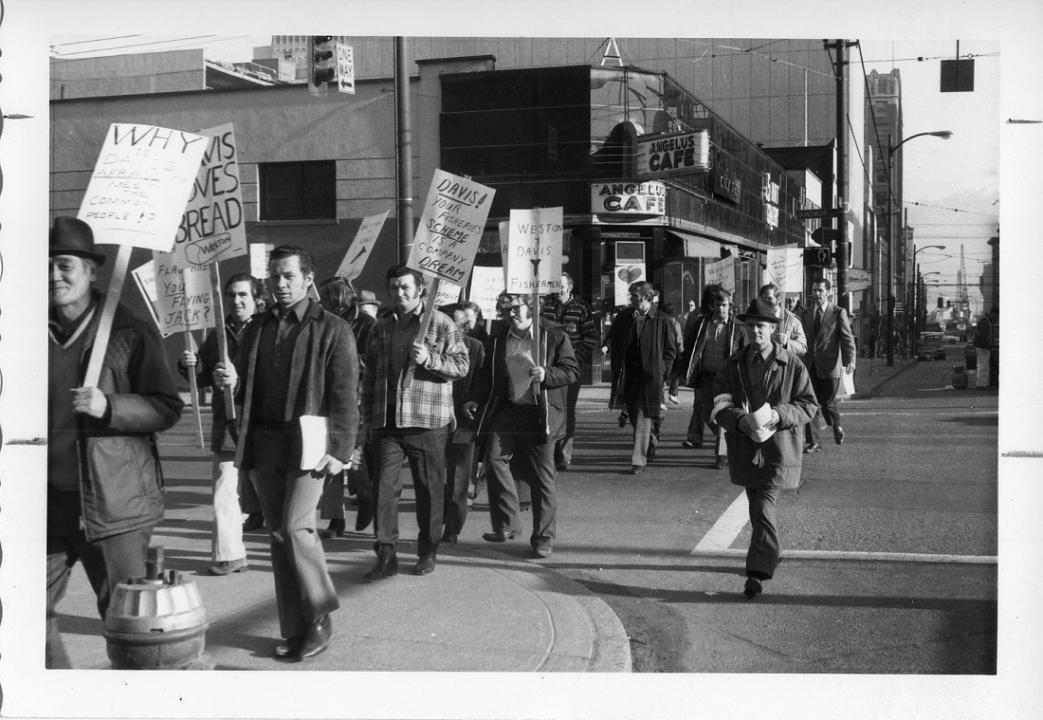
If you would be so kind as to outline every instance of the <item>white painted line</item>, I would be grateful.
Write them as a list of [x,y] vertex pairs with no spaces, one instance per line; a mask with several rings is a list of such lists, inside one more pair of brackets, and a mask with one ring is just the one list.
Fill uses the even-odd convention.
[[[997,556],[942,555],[918,553],[836,551],[783,550],[781,559],[839,561],[898,562],[923,563],[997,565]],[[747,553],[745,549],[715,548],[702,549],[698,547],[689,554],[700,557],[735,558],[745,558]]]
[[726,550],[742,531],[748,521],[748,503],[745,492],[742,492],[718,519],[692,551],[693,555],[703,551],[711,552],[721,550]]

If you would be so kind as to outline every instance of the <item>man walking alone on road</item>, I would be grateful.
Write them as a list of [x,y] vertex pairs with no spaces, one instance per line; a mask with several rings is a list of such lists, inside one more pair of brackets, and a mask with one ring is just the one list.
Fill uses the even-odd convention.
[[744,486],[748,501],[752,534],[745,565],[747,578],[743,594],[751,599],[763,591],[763,582],[772,578],[781,556],[776,503],[781,490],[799,488],[802,464],[800,427],[811,420],[818,408],[806,368],[800,360],[772,339],[778,321],[774,305],[758,298],[738,320],[744,324],[748,342],[743,348],[729,358],[716,379],[713,418],[727,433],[728,466],[732,483]]
[[[316,508],[327,474],[338,474],[350,462],[358,430],[358,360],[352,331],[344,320],[323,309],[319,302],[308,297],[314,281],[314,265],[310,254],[293,244],[276,247],[269,257],[269,282],[276,304],[248,326],[233,366],[218,365],[214,373],[214,387],[237,387],[237,400],[243,405],[236,466],[251,472],[270,532],[271,556],[281,633],[285,640],[274,648],[275,658],[294,661],[320,654],[327,648],[333,635],[330,614],[340,605],[327,568],[324,551],[316,529]],[[304,440],[301,417],[323,418],[325,443],[318,460],[302,468]]]
[[[846,436],[840,424],[836,395],[840,384],[841,372],[853,373],[855,369],[856,348],[847,310],[829,301],[830,282],[826,277],[812,281],[812,301],[803,316],[804,329],[809,348],[803,359],[810,372],[812,385],[820,407],[820,413],[827,425],[831,426],[836,444],[841,444]],[[806,441],[805,454],[818,452],[822,449],[818,439],[818,416],[806,425]]]

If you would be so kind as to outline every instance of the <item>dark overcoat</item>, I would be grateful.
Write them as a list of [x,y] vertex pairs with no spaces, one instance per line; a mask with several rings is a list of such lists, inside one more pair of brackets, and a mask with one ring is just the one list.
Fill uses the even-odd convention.
[[[610,407],[622,409],[640,409],[648,417],[655,419],[662,417],[663,388],[673,368],[673,364],[678,351],[675,336],[670,317],[656,309],[650,310],[639,338],[637,334],[633,308],[626,308],[617,315],[606,338],[612,365]],[[633,343],[638,345],[641,362],[641,373],[636,377],[627,371],[626,356]]]

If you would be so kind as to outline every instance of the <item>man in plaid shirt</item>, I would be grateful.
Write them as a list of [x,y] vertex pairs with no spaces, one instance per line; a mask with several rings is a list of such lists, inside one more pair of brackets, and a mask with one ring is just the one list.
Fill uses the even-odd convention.
[[[449,317],[431,307],[425,308],[424,293],[426,285],[424,275],[402,264],[391,267],[385,277],[394,312],[378,320],[370,333],[362,385],[361,404],[364,431],[372,432],[377,465],[376,508],[377,565],[364,576],[371,582],[397,574],[398,502],[402,489],[399,470],[408,457],[415,491],[419,558],[413,574],[424,575],[434,571],[436,551],[442,532],[446,467],[446,447],[449,431],[454,424],[452,382],[467,375],[470,360],[461,332]],[[426,312],[434,313],[422,343],[416,340]]]

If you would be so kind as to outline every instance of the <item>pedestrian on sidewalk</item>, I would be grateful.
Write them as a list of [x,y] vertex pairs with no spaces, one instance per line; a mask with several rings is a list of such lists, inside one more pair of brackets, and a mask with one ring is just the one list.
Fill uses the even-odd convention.
[[49,234],[49,383],[46,556],[46,629],[45,662],[47,669],[71,667],[58,627],[56,607],[65,595],[73,566],[80,561],[96,595],[98,613],[104,620],[115,585],[146,574],[146,555],[152,532],[164,513],[163,481],[155,435],[177,424],[183,405],[157,329],[128,310],[122,303],[116,307],[96,387],[83,385],[106,297],[93,286],[106,256],[96,251],[91,226],[76,217],[56,217]]
[[451,433],[447,450],[447,466],[443,541],[456,543],[468,513],[468,498],[469,488],[475,476],[477,459],[477,424],[475,418],[466,414],[464,406],[471,393],[475,377],[484,362],[486,346],[476,338],[466,334],[471,321],[465,308],[459,307],[453,311],[454,321],[461,330],[468,355],[468,370],[465,376],[454,381],[452,390],[456,427]]
[[744,487],[748,500],[752,535],[745,562],[746,576],[744,595],[751,599],[763,591],[763,583],[772,578],[781,556],[776,504],[781,490],[799,488],[802,466],[801,427],[812,419],[818,408],[807,369],[799,359],[772,338],[778,321],[774,305],[758,297],[738,319],[743,323],[748,338],[745,346],[729,358],[715,380],[715,404],[711,419],[725,429],[731,482]]
[[[598,339],[598,331],[589,303],[575,294],[573,279],[569,273],[563,271],[560,276],[561,292],[547,296],[541,312],[541,316],[560,325],[568,335],[577,362],[581,368],[589,363]],[[566,396],[566,421],[563,435],[555,443],[555,466],[558,471],[567,471],[572,462],[576,420],[576,408],[582,382],[580,373],[568,386]]]
[[479,427],[486,450],[486,471],[492,532],[483,534],[485,541],[503,542],[516,536],[519,530],[519,503],[514,472],[524,469],[525,474],[521,479],[531,487],[533,524],[530,542],[534,557],[550,558],[556,535],[556,469],[554,459],[555,442],[565,433],[568,386],[576,380],[580,371],[568,335],[559,325],[549,323],[540,329],[537,343],[530,299],[527,295],[512,295],[509,307],[510,322],[495,329],[489,340],[484,362],[479,371],[464,411],[467,417],[476,418],[480,402],[482,411]]
[[[322,538],[341,537],[346,533],[345,489],[357,499],[355,530],[362,531],[371,523],[373,514],[373,489],[368,469],[373,467],[371,446],[364,442],[363,434],[359,433],[356,441],[357,445],[349,467],[336,474],[328,477],[319,502],[320,519],[330,520],[328,526],[318,532]],[[359,363],[359,375],[360,383],[366,345],[371,331],[377,320],[373,316],[361,311],[358,294],[345,277],[335,277],[323,282],[318,291],[319,299],[324,309],[345,320],[351,328],[354,337]]]
[[[437,549],[443,532],[447,442],[454,423],[452,381],[466,376],[470,362],[461,331],[450,318],[433,307],[434,297],[425,302],[426,282],[423,274],[403,264],[391,267],[386,274],[387,289],[392,305],[392,312],[376,321],[367,350],[362,388],[362,414],[365,431],[371,432],[377,460],[376,527],[376,565],[364,575],[367,580],[381,580],[397,574],[398,505],[402,490],[400,471],[403,461],[409,460],[416,500],[418,562],[412,572],[423,576],[435,570]],[[427,312],[431,314],[428,329],[421,339],[417,337]]]
[[654,288],[651,283],[639,281],[629,286],[630,307],[623,310],[617,315],[605,340],[612,364],[612,375],[610,407],[623,409],[633,428],[633,445],[631,457],[631,474],[639,475],[654,458],[659,439],[653,430],[657,421],[662,420],[664,385],[672,369],[677,350],[675,337],[668,318],[653,307]]
[[[331,613],[340,606],[316,527],[316,509],[327,475],[339,473],[350,462],[358,431],[358,359],[353,335],[346,321],[323,309],[319,301],[309,298],[314,282],[314,265],[311,255],[295,244],[276,247],[269,256],[269,281],[276,304],[248,326],[233,365],[219,364],[214,372],[214,388],[234,387],[242,410],[236,466],[249,471],[258,491],[270,535],[271,557],[281,633],[285,641],[276,645],[273,654],[277,659],[297,661],[322,653],[332,640]],[[305,439],[301,420],[320,418],[326,445],[303,468]],[[309,444],[323,440],[308,433]]]
[[[661,293],[656,289],[653,300],[655,309],[667,318],[674,336],[674,340],[678,358],[684,351],[682,322],[676,316],[673,309],[669,304],[661,303]],[[667,399],[671,405],[679,405],[680,401],[678,396],[680,384],[680,379],[675,356],[675,360],[672,364],[667,380]],[[659,434],[657,429],[655,435]]]
[[812,302],[805,312],[802,319],[809,347],[803,359],[810,373],[812,385],[820,407],[818,415],[805,426],[806,444],[804,452],[809,454],[819,452],[822,448],[818,440],[820,416],[832,428],[836,444],[840,445],[845,437],[845,432],[841,425],[837,403],[837,394],[842,373],[854,373],[856,365],[856,348],[847,311],[829,300],[831,284],[828,278],[818,278],[812,282]]
[[[211,438],[213,485],[213,510],[212,565],[207,571],[212,575],[225,575],[248,570],[247,552],[242,538],[243,532],[261,528],[264,523],[259,499],[247,471],[235,468],[235,446],[238,435],[235,419],[230,420],[224,391],[214,391],[211,398],[212,418]],[[219,362],[233,362],[247,327],[252,323],[256,313],[256,303],[261,294],[261,281],[244,272],[231,276],[225,286],[225,303],[229,312],[224,322],[228,359],[223,359],[219,353],[218,337],[216,331],[209,334],[197,353],[189,350],[184,351],[178,362],[178,370],[185,377],[194,371],[200,391],[213,386],[213,374]],[[243,512],[247,513],[246,522],[240,517]]]
[[977,323],[973,344],[976,349],[976,379],[975,386],[980,389],[987,388],[996,384],[996,380],[992,378],[993,370],[992,348],[994,344],[999,345],[994,336],[998,334],[995,329],[992,318],[994,314],[998,319],[998,308],[992,308],[990,312],[982,316]]
[[690,449],[700,449],[703,444],[704,426],[713,435],[715,467],[721,470],[726,464],[726,455],[721,443],[721,434],[718,427],[710,418],[713,408],[714,384],[717,374],[724,366],[725,360],[745,344],[744,330],[732,317],[732,293],[717,284],[708,285],[704,294],[705,306],[709,310],[691,329],[684,341],[685,347],[691,347],[691,352],[684,366],[685,383],[694,390],[694,401],[685,439],[681,446]]
[[806,353],[808,345],[807,340],[801,319],[797,315],[785,308],[780,300],[780,292],[778,287],[774,282],[769,282],[761,287],[758,292],[758,297],[773,306],[778,320],[773,340],[794,355],[801,359]]

